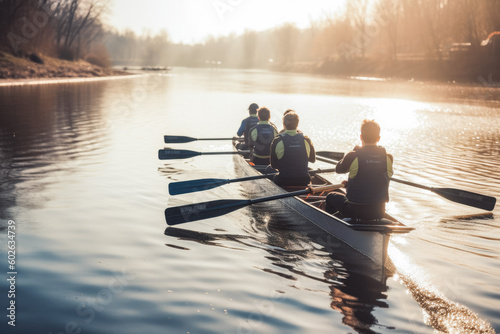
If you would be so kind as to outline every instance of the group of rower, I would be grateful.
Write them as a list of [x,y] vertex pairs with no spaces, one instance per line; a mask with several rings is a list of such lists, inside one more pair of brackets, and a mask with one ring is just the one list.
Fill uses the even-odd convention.
[[[382,218],[385,212],[385,205],[389,200],[388,192],[389,182],[393,172],[392,164],[393,160],[392,155],[386,153],[385,149],[378,145],[380,138],[380,125],[372,120],[364,120],[361,126],[361,133],[360,137],[362,144],[346,154],[336,167],[336,173],[348,173],[348,180],[343,182],[346,189],[346,194],[339,192],[331,192],[326,198],[326,205],[325,210],[330,213],[338,212],[345,217],[364,219],[377,219]],[[244,142],[238,145],[238,149],[250,149],[250,161],[256,165],[269,165],[267,172],[273,169],[278,172],[274,177],[274,182],[280,186],[307,186],[310,182],[308,163],[316,161],[316,154],[312,141],[298,129],[299,117],[296,112],[290,109],[285,112],[283,118],[283,129],[279,132],[274,124],[270,122],[270,112],[268,108],[264,107],[259,108],[256,103],[252,103],[248,108],[250,116],[243,120],[237,134],[244,137]]]

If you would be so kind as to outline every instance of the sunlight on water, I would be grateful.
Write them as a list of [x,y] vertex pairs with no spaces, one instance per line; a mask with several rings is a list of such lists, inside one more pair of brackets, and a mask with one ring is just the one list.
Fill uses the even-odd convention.
[[[374,117],[382,126],[382,144],[395,158],[395,177],[433,187],[454,187],[500,198],[500,124],[497,101],[473,100],[467,87],[386,81],[332,79],[324,77],[261,71],[178,69],[167,75],[154,75],[107,81],[0,87],[0,254],[6,259],[7,220],[17,221],[19,246],[18,269],[19,333],[59,333],[74,325],[84,333],[229,333],[256,332],[420,333],[500,330],[498,277],[499,241],[499,208],[488,214],[471,207],[454,203],[425,190],[391,182],[388,211],[416,230],[407,235],[393,236],[389,256],[393,259],[394,268],[375,268],[362,256],[304,222],[299,216],[272,204],[241,209],[224,216],[166,229],[164,211],[167,207],[223,199],[252,198],[250,183],[235,183],[207,191],[169,197],[168,183],[203,178],[234,178],[237,174],[232,155],[204,156],[182,160],[158,161],[158,149],[166,146],[162,135],[183,135],[195,137],[233,137],[251,102],[270,107],[273,121],[280,129],[283,111],[292,107],[300,116],[300,129],[311,138],[317,149],[346,152],[358,143],[361,120]],[[232,150],[229,142],[198,141],[169,146],[203,152]],[[324,174],[331,181],[343,180],[345,176]],[[0,293],[7,291],[7,280],[0,282]],[[317,161],[313,168],[332,167]],[[6,298],[0,298],[0,307],[6,310]],[[0,261],[0,269],[6,273],[6,261]]]

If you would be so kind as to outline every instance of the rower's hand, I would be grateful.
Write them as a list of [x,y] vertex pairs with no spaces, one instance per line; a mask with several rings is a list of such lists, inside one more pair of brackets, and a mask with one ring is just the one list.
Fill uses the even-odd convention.
[[341,183],[345,189],[347,187],[348,181],[346,180],[342,181]]

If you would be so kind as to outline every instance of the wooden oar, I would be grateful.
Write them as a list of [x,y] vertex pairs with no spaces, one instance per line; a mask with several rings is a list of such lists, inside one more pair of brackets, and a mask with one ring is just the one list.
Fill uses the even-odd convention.
[[250,151],[233,151],[219,152],[221,151],[215,152],[199,152],[188,150],[163,149],[159,149],[158,156],[160,160],[182,159],[189,158],[202,155],[217,155],[234,154],[247,153]]
[[[173,182],[169,184],[169,191],[170,195],[176,195],[206,190],[218,187],[227,184],[235,182],[241,182],[251,180],[255,180],[264,178],[278,174],[276,173],[268,173],[270,174],[265,174],[240,178],[230,179],[220,179],[210,178],[194,180],[187,181]],[[336,170],[333,168],[331,169],[321,169],[313,170],[309,171],[309,174],[314,175],[314,174],[323,173],[333,172]]]
[[169,208],[165,209],[165,217],[168,225],[175,225],[199,220],[217,217],[250,205],[274,200],[312,193],[333,190],[340,188],[344,185],[340,184],[337,184],[335,185],[331,185],[312,188],[271,196],[254,199],[238,199],[218,200]]
[[165,135],[164,138],[164,142],[167,143],[188,143],[194,141],[206,141],[231,140],[241,140],[243,139],[238,137],[226,138],[197,138],[185,136],[177,136]]
[[[490,211],[494,209],[496,202],[496,198],[494,197],[484,195],[463,190],[451,188],[438,188],[430,187],[394,178],[390,180],[412,186],[431,191],[442,197],[454,202]],[[317,156],[317,159],[324,162],[335,164],[339,163],[338,162],[328,158],[321,156]]]

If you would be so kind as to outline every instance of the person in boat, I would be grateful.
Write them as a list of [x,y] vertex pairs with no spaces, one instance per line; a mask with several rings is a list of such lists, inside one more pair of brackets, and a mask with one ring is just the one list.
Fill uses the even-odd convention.
[[275,125],[269,122],[270,117],[270,113],[269,109],[265,107],[262,107],[258,109],[257,113],[259,121],[256,126],[250,129],[248,141],[248,145],[251,151],[250,160],[256,165],[269,165],[270,161],[270,149],[273,139],[278,135],[278,131]]
[[326,199],[326,212],[333,213],[339,212],[344,217],[366,220],[378,219],[383,218],[385,211],[385,205],[389,200],[389,195],[388,191],[390,179],[393,173],[393,156],[387,153],[385,149],[378,145],[380,138],[380,127],[378,123],[373,120],[363,120],[361,127],[361,136],[362,146],[357,146],[342,159],[336,166],[336,174],[349,173],[348,180],[343,182],[346,187],[346,194],[335,192],[330,193]]
[[293,111],[286,114],[283,118],[283,124],[285,131],[278,135],[273,141],[271,145],[271,167],[280,172],[274,177],[274,181],[277,185],[284,186],[305,186],[309,184],[310,178],[308,171],[308,162],[315,162],[316,158],[314,146],[309,138],[302,133],[298,132],[297,129],[299,122],[299,116]]
[[[296,113],[295,112],[293,109],[288,109],[284,112],[283,117],[292,112]],[[286,131],[286,129],[284,128],[278,133],[280,134]],[[297,132],[301,133],[301,131],[297,129]]]
[[244,136],[244,142],[238,144],[237,148],[241,150],[245,150],[249,148],[248,143],[250,129],[252,129],[259,121],[257,114],[257,111],[259,107],[256,103],[253,103],[248,106],[249,116],[242,120],[240,127],[237,132],[238,137]]

